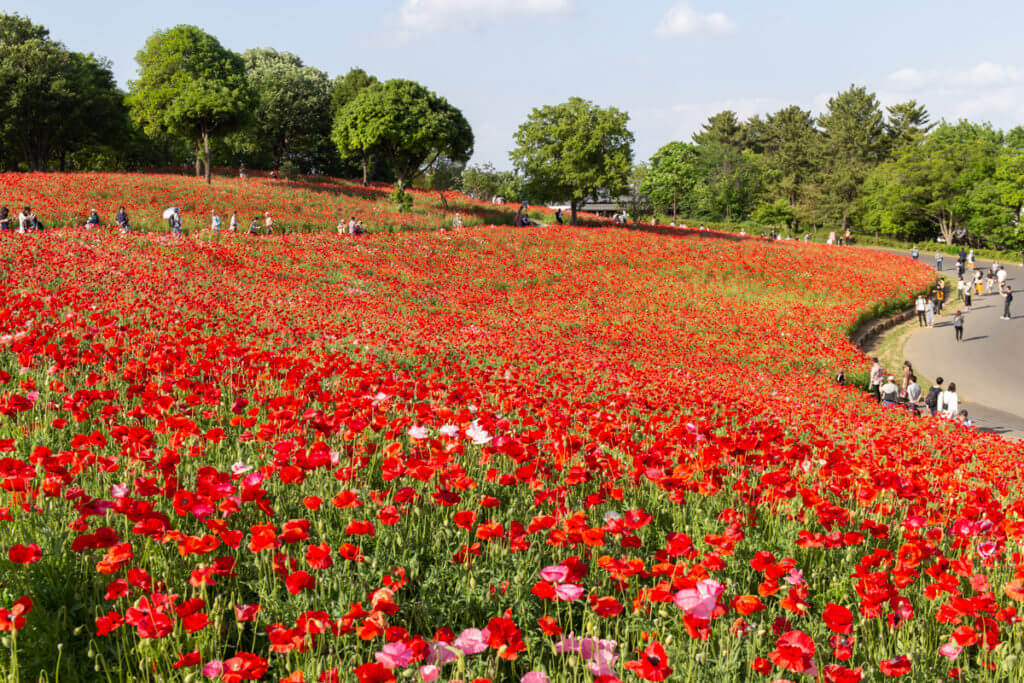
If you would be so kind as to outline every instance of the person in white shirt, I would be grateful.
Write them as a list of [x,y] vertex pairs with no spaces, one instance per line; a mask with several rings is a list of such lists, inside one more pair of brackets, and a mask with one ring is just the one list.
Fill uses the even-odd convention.
[[926,299],[923,295],[919,295],[915,301],[915,309],[920,328],[926,325],[925,316]]
[[886,383],[880,386],[879,390],[882,404],[894,403],[898,401],[899,395],[899,387],[895,382],[893,376],[888,376]]
[[211,213],[211,229],[214,231],[220,231],[222,221],[215,209]]
[[235,232],[238,230],[239,226],[237,211],[232,211],[229,222],[229,228],[231,232]]
[[18,232],[23,234],[35,229],[36,217],[30,206],[25,206],[22,211],[18,216],[18,221],[19,225]]
[[1000,265],[996,273],[996,278],[998,282],[999,289],[1002,290],[1006,280],[1007,274],[1004,268]]
[[930,328],[934,328],[935,316],[935,306],[933,300],[930,298],[926,300],[925,307],[925,316],[926,326]]
[[953,419],[959,414],[958,399],[955,383],[950,383],[946,391],[942,393],[939,403],[940,409],[940,414],[948,419]]

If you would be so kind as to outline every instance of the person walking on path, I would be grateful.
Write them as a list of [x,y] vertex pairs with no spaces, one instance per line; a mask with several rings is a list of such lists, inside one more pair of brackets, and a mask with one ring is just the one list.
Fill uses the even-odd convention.
[[955,338],[957,342],[963,342],[963,335],[964,319],[962,311],[957,310],[953,319],[953,323],[955,334]]
[[965,284],[962,278],[959,278],[957,284],[957,296],[958,302],[962,302],[964,300],[964,296]]
[[926,323],[925,320],[925,308],[926,300],[923,295],[918,295],[918,296],[915,302],[915,308],[919,325],[919,327],[924,327]]
[[935,383],[930,389],[924,401],[926,407],[928,407],[932,416],[937,416],[939,409],[938,404],[943,392],[942,386],[944,381],[942,377],[938,377],[935,382]]
[[936,271],[941,272],[942,270],[943,260],[943,256],[941,252],[936,251],[935,257],[936,267]]
[[880,388],[883,382],[885,375],[884,371],[877,357],[872,358],[873,364],[870,371],[870,390],[876,401],[880,401]]
[[935,320],[935,306],[931,298],[926,301],[925,308],[925,315],[926,327],[933,328]]
[[1012,289],[1008,284],[1001,293],[1004,299],[1004,311],[1001,317],[1002,320],[1010,320],[1012,317],[1010,309],[1013,298]]
[[971,286],[965,286],[963,293],[963,299],[966,310],[970,311],[972,306],[973,294]]
[[945,294],[944,287],[944,283],[939,282],[935,288],[936,310],[936,314],[941,315],[942,308],[944,301]]
[[919,253],[918,249],[916,245],[914,245],[911,250],[911,257],[916,261],[917,261],[919,257]]
[[998,270],[996,272],[996,277],[1000,290],[1002,290],[1006,282],[1007,274],[1003,266],[999,266]]

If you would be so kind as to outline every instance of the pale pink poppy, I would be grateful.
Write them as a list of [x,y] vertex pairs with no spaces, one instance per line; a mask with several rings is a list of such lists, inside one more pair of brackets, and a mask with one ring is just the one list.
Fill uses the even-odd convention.
[[453,646],[467,655],[478,654],[487,650],[488,646],[489,633],[488,629],[477,629],[471,628],[463,631],[458,638],[454,641]]
[[543,580],[549,583],[560,583],[565,581],[568,576],[568,568],[561,565],[552,565],[541,570],[540,575]]
[[419,673],[422,680],[426,683],[431,683],[439,677],[440,669],[434,665],[424,665],[419,668]]
[[948,642],[938,648],[938,653],[951,661],[957,658],[962,650],[961,646],[953,642]]
[[619,657],[610,649],[598,649],[594,654],[593,660],[588,663],[588,667],[592,675],[596,677],[605,676],[617,676],[614,666]]
[[580,598],[584,592],[584,589],[580,586],[573,584],[560,584],[554,587],[554,591],[557,599],[560,601],[573,601]]
[[694,618],[704,620],[710,620],[719,598],[725,592],[725,586],[714,579],[705,579],[697,583],[696,587],[692,589],[683,589],[676,593],[674,600],[676,606]]
[[520,683],[550,683],[549,679],[543,672],[532,671],[523,676]]
[[413,650],[401,642],[394,642],[384,645],[381,652],[375,653],[375,658],[378,663],[390,669],[403,668],[409,665],[413,658],[414,654]]

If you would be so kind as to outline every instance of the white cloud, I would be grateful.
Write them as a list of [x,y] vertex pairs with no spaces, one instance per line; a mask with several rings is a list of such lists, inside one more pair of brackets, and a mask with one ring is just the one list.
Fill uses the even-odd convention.
[[664,38],[678,37],[693,38],[718,38],[733,34],[736,30],[736,25],[727,15],[721,12],[715,12],[708,14],[701,14],[686,4],[679,4],[668,10],[655,30],[655,35]]
[[522,16],[555,15],[572,10],[573,0],[405,0],[399,11],[399,21],[402,30],[407,33],[422,33],[464,28],[476,28],[485,23],[494,23],[511,17]]
[[940,88],[944,91],[951,94],[957,90],[983,89],[997,87],[1007,87],[1024,82],[1024,69],[1010,65],[1003,65],[990,62],[982,62],[973,67],[964,69],[924,70],[908,67],[897,70],[888,76],[888,82],[896,89],[906,91],[915,91],[931,88]]

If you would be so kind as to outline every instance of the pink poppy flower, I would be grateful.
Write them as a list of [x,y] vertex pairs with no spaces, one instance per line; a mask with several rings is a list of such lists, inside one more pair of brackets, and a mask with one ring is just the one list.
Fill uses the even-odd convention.
[[554,587],[554,590],[556,597],[559,601],[573,601],[580,598],[585,590],[582,587],[574,584],[560,584]]
[[710,620],[719,598],[725,592],[725,586],[713,579],[705,579],[697,583],[696,588],[680,590],[675,596],[674,601],[677,606],[693,618],[704,620]]
[[424,665],[419,668],[419,674],[424,683],[431,683],[439,677],[440,673],[440,669],[434,665]]
[[541,570],[540,575],[543,580],[549,583],[561,583],[565,581],[568,576],[569,568],[562,565],[551,565]]
[[414,654],[413,650],[401,642],[394,642],[384,645],[381,652],[375,653],[375,658],[377,662],[390,669],[403,668],[409,665],[413,658]]
[[520,683],[550,683],[549,679],[543,672],[532,671],[523,676]]
[[952,642],[948,642],[938,648],[938,653],[951,661],[955,660],[962,650],[961,646]]
[[203,675],[208,678],[216,678],[220,677],[224,669],[223,662],[220,660],[211,660],[204,665],[202,671]]
[[478,654],[488,649],[488,642],[490,634],[487,629],[482,630],[471,628],[463,631],[458,638],[454,641],[453,646],[467,655]]

